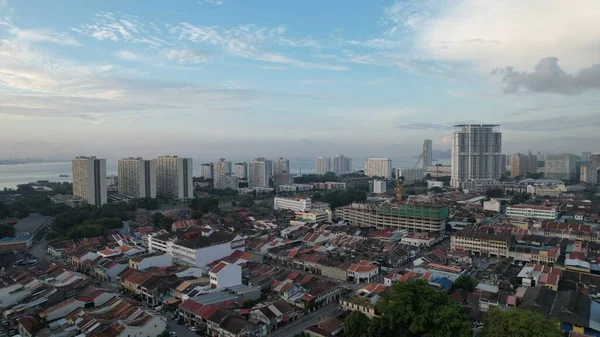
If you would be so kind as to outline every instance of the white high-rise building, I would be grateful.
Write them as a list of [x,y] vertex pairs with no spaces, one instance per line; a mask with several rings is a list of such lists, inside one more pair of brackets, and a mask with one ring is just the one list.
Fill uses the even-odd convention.
[[274,170],[274,174],[286,174],[290,173],[290,165],[289,160],[283,157],[279,157],[274,161],[273,166]]
[[331,165],[330,158],[328,157],[319,157],[316,159],[315,166],[315,170],[316,174],[321,175],[323,175],[328,172],[331,172]]
[[581,162],[586,163],[584,162],[589,162],[590,160],[590,158],[592,154],[591,152],[582,152],[581,155]]
[[467,183],[491,183],[500,179],[502,168],[501,150],[502,138],[499,129],[499,125],[485,125],[473,124],[471,125],[455,125],[452,139],[451,180],[451,186],[456,188],[463,187],[467,187]]
[[377,177],[381,177],[385,179],[392,179],[392,163],[391,159],[387,158],[375,158],[371,157],[366,159],[364,164],[365,170],[365,175],[370,176]]
[[234,176],[238,178],[239,179],[247,179],[247,175],[248,165],[246,162],[241,162],[239,163],[235,163],[234,168]]
[[106,159],[99,159],[94,156],[89,157],[82,156],[74,158],[72,162],[73,195],[80,198],[93,205],[99,206],[107,203],[107,190]]
[[118,188],[119,193],[135,197],[136,198],[156,198],[156,169],[155,162],[151,160],[145,160],[139,156],[138,158],[130,157],[128,158],[124,158],[118,161],[118,177],[119,181]]
[[423,169],[426,170],[427,166],[431,166],[433,162],[432,141],[433,140],[425,139],[423,145]]
[[272,161],[267,160],[263,157],[259,157],[249,162],[248,177],[248,187],[252,188],[255,187],[269,187],[271,178],[272,178],[273,166]]
[[227,188],[226,186],[225,177],[232,174],[232,164],[230,161],[226,161],[225,158],[221,158],[217,161],[213,162],[213,187],[216,189],[223,189]]
[[591,164],[585,164],[581,166],[580,179],[580,181],[585,183],[592,184],[597,184],[598,180],[597,177],[598,167],[595,166]]
[[206,179],[213,179],[213,164],[211,163],[205,163],[201,165],[201,172],[200,177]]
[[577,160],[578,158],[574,155],[566,153],[562,154],[549,154],[545,156],[544,177],[545,179],[566,180],[576,181],[578,177],[577,176]]
[[179,199],[188,199],[193,197],[194,188],[193,185],[193,163],[192,158],[180,158],[177,156],[161,156],[154,159],[156,167],[157,185],[157,194]]
[[347,157],[343,155],[337,155],[332,158],[331,166],[332,172],[333,172],[337,175],[347,174],[352,172],[352,159]]
[[369,181],[369,191],[370,193],[381,194],[386,193],[387,190],[386,181],[382,180],[372,180],[374,181]]
[[404,177],[404,181],[407,183],[413,183],[417,181],[422,181],[425,175],[425,171],[423,169],[419,168],[399,168],[396,172],[397,177]]

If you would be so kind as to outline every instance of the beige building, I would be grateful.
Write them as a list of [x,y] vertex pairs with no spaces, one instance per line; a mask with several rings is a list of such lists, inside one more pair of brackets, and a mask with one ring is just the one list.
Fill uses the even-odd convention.
[[573,181],[577,180],[577,157],[571,154],[557,154],[553,155],[546,155],[545,159],[544,174],[544,179],[569,180]]
[[267,160],[263,157],[259,157],[249,162],[248,177],[248,188],[261,187],[265,187],[265,188],[270,186],[270,181],[273,177],[273,164],[271,160]]
[[581,166],[580,181],[589,184],[597,184],[598,182],[597,175],[598,171],[598,167],[594,165],[590,164],[586,164]]
[[319,157],[316,159],[315,166],[315,170],[316,174],[320,175],[324,175],[325,173],[330,172],[332,171],[331,166],[331,161],[329,157]]
[[193,185],[193,165],[192,158],[181,158],[177,156],[161,156],[154,159],[156,167],[157,183],[157,194],[179,199],[188,199],[193,197],[194,188]]
[[459,231],[451,236],[451,250],[465,251],[474,253],[478,253],[488,255],[493,255],[497,257],[507,257],[509,254],[509,246],[511,238],[509,233],[505,231],[501,231],[497,232],[489,228],[472,226]]
[[530,154],[526,154],[516,153],[510,157],[510,167],[511,177],[523,176],[527,173],[537,173],[537,156]]
[[140,157],[136,158],[130,157],[128,158],[124,158],[118,161],[118,189],[119,193],[131,196],[137,198],[156,198],[156,169],[155,162],[151,160],[145,160]]
[[90,204],[99,206],[107,203],[107,191],[106,168],[106,159],[99,159],[94,156],[89,157],[81,156],[73,159],[72,163],[73,195],[82,199]]
[[212,163],[213,172],[213,187],[216,189],[224,189],[228,187],[227,184],[226,177],[232,173],[232,164],[230,161],[226,161],[225,158],[220,158],[219,160]]

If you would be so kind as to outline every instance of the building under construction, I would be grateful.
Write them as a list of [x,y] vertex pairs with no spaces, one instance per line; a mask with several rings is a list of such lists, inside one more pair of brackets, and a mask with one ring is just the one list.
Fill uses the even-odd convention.
[[419,232],[442,233],[445,229],[446,220],[448,215],[448,207],[443,204],[435,202],[410,202],[402,205],[395,204],[373,203],[368,204],[360,203],[356,203],[336,209],[336,216],[344,220],[348,221],[351,225],[363,227],[392,228],[404,229],[410,232]]

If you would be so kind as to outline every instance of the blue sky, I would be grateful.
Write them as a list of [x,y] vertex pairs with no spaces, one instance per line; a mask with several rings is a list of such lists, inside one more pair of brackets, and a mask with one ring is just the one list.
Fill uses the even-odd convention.
[[354,156],[400,156],[417,154],[424,138],[434,139],[434,148],[448,149],[452,123],[500,123],[504,138],[504,151],[598,151],[600,64],[600,2],[585,0],[576,8],[567,1],[470,0],[276,1],[211,0],[175,1],[60,1],[0,0],[0,157],[98,155],[110,158],[134,155],[152,156],[164,153],[176,153],[198,158],[296,155],[308,157],[343,153]]

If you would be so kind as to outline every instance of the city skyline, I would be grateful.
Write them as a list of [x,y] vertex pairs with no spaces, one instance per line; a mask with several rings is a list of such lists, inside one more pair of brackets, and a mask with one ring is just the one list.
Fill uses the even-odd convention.
[[[536,1],[523,5],[520,1],[490,2],[459,0],[440,5],[430,1],[345,1],[343,7],[334,2],[305,1],[300,4],[270,0],[253,5],[238,1],[155,3],[148,5],[111,1],[82,4],[59,2],[0,0],[0,125],[1,157],[71,158],[81,153],[97,153],[101,158],[150,157],[175,150],[184,157],[198,157],[197,142],[203,143],[202,158],[234,157],[240,153],[254,153],[268,157],[289,156],[315,157],[322,153],[344,153],[350,157],[418,155],[424,138],[433,140],[433,149],[449,149],[452,124],[502,124],[504,153],[515,153],[527,148],[558,152],[596,151],[588,145],[598,140],[599,116],[596,112],[600,79],[594,71],[598,56],[588,46],[599,43],[595,30],[600,3],[590,0],[582,1],[591,14],[583,17],[565,0],[540,12]],[[548,31],[547,22],[562,22]]]

